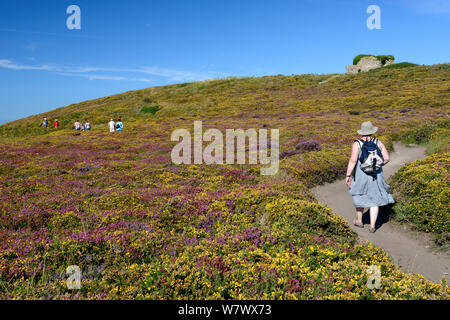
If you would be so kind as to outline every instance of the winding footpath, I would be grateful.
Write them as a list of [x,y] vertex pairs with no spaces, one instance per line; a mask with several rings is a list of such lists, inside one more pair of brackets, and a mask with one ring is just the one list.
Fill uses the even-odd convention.
[[[416,232],[412,232],[401,226],[388,222],[381,225],[376,233],[372,234],[368,232],[369,214],[365,213],[363,219],[365,225],[364,229],[353,226],[353,220],[355,217],[355,210],[344,179],[336,182],[316,187],[312,191],[318,201],[326,205],[347,221],[354,231],[358,233],[360,240],[370,242],[374,245],[383,248],[390,256],[393,262],[399,266],[405,271],[423,275],[426,278],[435,282],[440,282],[444,274],[447,280],[450,266],[450,254],[432,248],[432,242],[424,235]],[[394,146],[395,151],[390,154],[391,161],[384,168],[384,173],[386,180],[405,164],[412,161],[426,158],[424,147],[407,147],[399,143],[395,143]]]

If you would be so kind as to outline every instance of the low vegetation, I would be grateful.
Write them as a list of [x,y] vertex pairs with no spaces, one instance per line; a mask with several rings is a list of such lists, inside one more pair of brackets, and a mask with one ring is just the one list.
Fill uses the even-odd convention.
[[449,122],[443,122],[432,124],[427,124],[408,131],[404,138],[406,142],[427,143],[427,153],[431,155],[423,160],[410,163],[399,170],[392,178],[391,185],[397,203],[393,208],[393,218],[398,221],[410,223],[418,230],[432,234],[437,245],[448,246],[450,239],[450,190],[448,186],[450,179],[450,135]]
[[[372,120],[379,128],[379,138],[392,150],[392,139],[433,134],[443,128],[448,115],[449,96],[447,83],[450,67],[445,65],[421,66],[338,77],[321,84],[329,75],[270,76],[259,78],[233,78],[150,88],[84,102],[0,126],[0,298],[65,299],[433,299],[447,299],[450,292],[446,284],[435,284],[418,275],[406,274],[393,264],[383,250],[360,242],[344,220],[316,201],[307,188],[343,177],[355,132],[363,120]],[[223,129],[229,128],[276,128],[280,130],[280,151],[302,150],[282,158],[278,175],[269,177],[261,176],[257,165],[173,165],[169,155],[175,143],[170,140],[171,131],[181,128],[193,130],[193,121],[202,119],[204,127]],[[78,265],[83,273],[82,289],[69,290],[66,285],[66,267]],[[367,267],[375,264],[381,267],[381,288],[373,291],[367,287]],[[90,119],[92,131],[73,136],[72,121]],[[63,125],[58,129],[46,129],[37,127],[44,116],[50,119],[57,117]],[[111,117],[124,120],[124,131],[109,134],[107,124]],[[144,107],[159,106],[156,112],[142,112]],[[426,122],[433,130],[418,129]],[[443,191],[448,193],[448,185],[442,185]]]

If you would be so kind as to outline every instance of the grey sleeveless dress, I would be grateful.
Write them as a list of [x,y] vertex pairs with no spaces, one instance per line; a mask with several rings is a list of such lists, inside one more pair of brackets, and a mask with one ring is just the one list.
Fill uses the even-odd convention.
[[[382,168],[379,169],[376,174],[376,179],[360,170],[360,163],[358,155],[358,160],[356,164],[352,181],[348,192],[352,197],[353,203],[356,208],[365,208],[388,205],[395,202],[391,194],[387,193],[390,187],[385,181]],[[361,155],[361,149],[359,149],[359,155]]]

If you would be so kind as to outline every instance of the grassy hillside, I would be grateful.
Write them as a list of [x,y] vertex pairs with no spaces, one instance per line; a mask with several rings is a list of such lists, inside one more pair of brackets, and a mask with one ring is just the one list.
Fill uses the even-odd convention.
[[[343,220],[315,201],[307,188],[343,176],[356,129],[362,121],[371,120],[380,128],[380,138],[390,147],[392,139],[448,126],[450,65],[446,64],[381,70],[355,75],[308,75],[226,79],[151,88],[80,103],[0,126],[0,274],[0,298],[140,298],[249,299],[278,298],[283,299],[432,298],[448,298],[449,289],[425,280],[420,276],[405,274],[389,261],[383,250],[358,242],[355,235]],[[321,147],[311,151],[282,158],[279,173],[273,177],[260,176],[258,166],[242,165],[175,165],[171,163],[170,152],[175,143],[170,141],[171,132],[182,127],[192,131],[194,120],[203,120],[203,128],[276,128],[280,130],[280,152],[294,150],[298,143],[313,141]],[[63,279],[68,265],[79,265],[85,278],[81,290],[68,290]],[[373,264],[380,265],[382,274],[380,290],[368,290],[366,268]],[[73,137],[72,123],[77,120],[89,119],[93,126],[93,131]],[[63,126],[59,130],[38,128],[43,116],[59,119]],[[108,134],[107,123],[111,117],[124,120],[124,132]]]

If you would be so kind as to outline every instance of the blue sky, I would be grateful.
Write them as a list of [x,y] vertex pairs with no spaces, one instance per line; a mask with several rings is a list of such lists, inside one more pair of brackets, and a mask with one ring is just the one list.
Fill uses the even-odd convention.
[[[0,122],[17,119],[74,103],[118,93],[154,86],[232,76],[258,76],[275,74],[330,73],[345,73],[345,65],[350,64],[355,55],[360,53],[393,54],[397,62],[406,61],[423,64],[449,63],[450,45],[450,0],[269,0],[191,0],[187,1],[169,0],[42,0],[36,1],[14,0],[1,0],[0,5]],[[67,30],[67,6],[77,4],[81,10],[81,30]],[[369,30],[366,25],[368,5],[379,5],[381,12],[381,30]]]

